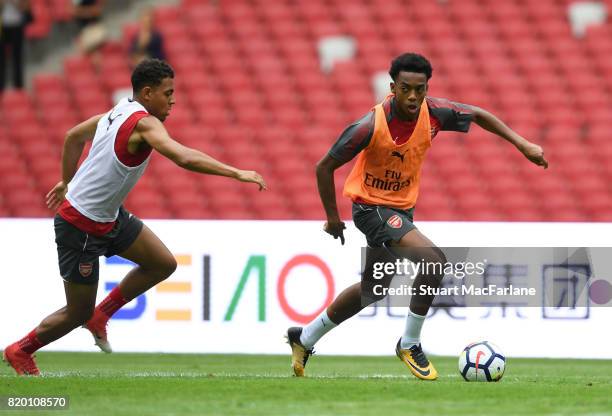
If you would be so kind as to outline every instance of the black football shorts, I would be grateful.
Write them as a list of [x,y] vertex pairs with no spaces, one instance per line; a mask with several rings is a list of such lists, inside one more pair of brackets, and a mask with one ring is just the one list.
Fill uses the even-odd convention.
[[95,236],[87,233],[74,226],[59,215],[55,215],[54,224],[58,254],[58,259],[61,277],[66,281],[83,284],[97,284],[99,277],[99,257],[103,255],[109,257],[123,252],[132,245],[140,233],[143,227],[142,221],[121,207],[114,228],[108,233],[102,236]]
[[368,246],[375,248],[380,247],[391,241],[396,242],[400,240],[404,235],[416,228],[413,222],[413,216],[414,208],[406,210],[353,202],[352,211],[353,219],[356,226],[366,237]]

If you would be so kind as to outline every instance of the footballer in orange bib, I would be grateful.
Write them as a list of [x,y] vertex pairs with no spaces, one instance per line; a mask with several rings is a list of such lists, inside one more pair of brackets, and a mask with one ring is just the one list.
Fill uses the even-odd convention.
[[[446,263],[445,254],[416,228],[412,220],[419,192],[421,170],[433,138],[441,131],[467,132],[472,122],[513,144],[529,161],[544,168],[548,166],[542,148],[519,135],[492,114],[478,107],[427,96],[428,83],[432,75],[432,66],[426,58],[414,53],[405,53],[392,61],[389,73],[392,79],[389,96],[360,119],[347,127],[330,150],[317,165],[317,181],[319,192],[327,217],[323,230],[344,244],[344,224],[340,219],[336,203],[334,171],[356,157],[356,162],[345,183],[343,194],[353,200],[353,219],[356,226],[366,237],[368,245],[361,281],[347,288],[316,318],[304,327],[288,328],[287,337],[292,350],[292,367],[296,376],[304,376],[306,364],[317,341],[329,331],[367,306],[384,298],[386,294],[371,290],[376,285],[388,287],[395,274],[386,274],[375,279],[372,265],[381,262],[393,262],[399,258],[407,258],[413,262]],[[421,348],[420,332],[434,297],[430,289],[440,287],[442,267],[434,270],[419,274],[414,278],[412,287],[416,294],[411,297],[404,332],[396,344],[396,354],[414,376],[423,380],[436,380],[438,373]],[[411,250],[400,253],[402,248]]]

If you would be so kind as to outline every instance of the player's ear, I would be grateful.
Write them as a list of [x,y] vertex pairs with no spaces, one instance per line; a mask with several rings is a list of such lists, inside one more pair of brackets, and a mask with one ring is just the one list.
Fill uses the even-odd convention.
[[392,82],[390,84],[390,89],[391,93],[395,94],[395,84],[396,83]]
[[142,88],[141,93],[140,93],[143,98],[148,100],[149,99],[151,98],[152,93],[152,89],[150,86],[146,86]]

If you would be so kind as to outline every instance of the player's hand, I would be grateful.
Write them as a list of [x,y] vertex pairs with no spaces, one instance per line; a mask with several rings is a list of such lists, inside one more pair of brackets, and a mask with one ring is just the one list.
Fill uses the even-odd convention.
[[525,157],[535,164],[542,167],[543,165],[544,169],[548,168],[548,163],[544,156],[544,152],[541,146],[531,143],[529,143],[521,150]]
[[62,180],[60,181],[50,190],[46,196],[46,204],[49,209],[55,211],[65,199],[65,196],[67,191],[67,187]]
[[263,177],[259,173],[252,171],[240,170],[236,178],[240,181],[245,182],[258,183],[260,191],[268,189]]
[[345,241],[344,234],[343,236],[343,231],[346,227],[343,221],[327,221],[324,225],[324,231],[332,236],[336,239],[340,238],[341,244],[344,245]]

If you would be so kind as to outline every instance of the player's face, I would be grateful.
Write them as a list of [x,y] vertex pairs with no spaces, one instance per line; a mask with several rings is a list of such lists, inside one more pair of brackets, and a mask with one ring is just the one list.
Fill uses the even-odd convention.
[[408,72],[402,71],[397,75],[397,79],[391,83],[391,92],[395,94],[396,99],[396,103],[401,113],[405,116],[411,119],[418,117],[421,105],[426,96],[428,86],[426,75],[422,73]]
[[169,114],[172,106],[175,103],[173,93],[174,95],[174,80],[171,78],[165,78],[158,86],[151,88],[151,89],[148,95],[149,106],[148,111],[154,116],[163,122]]

